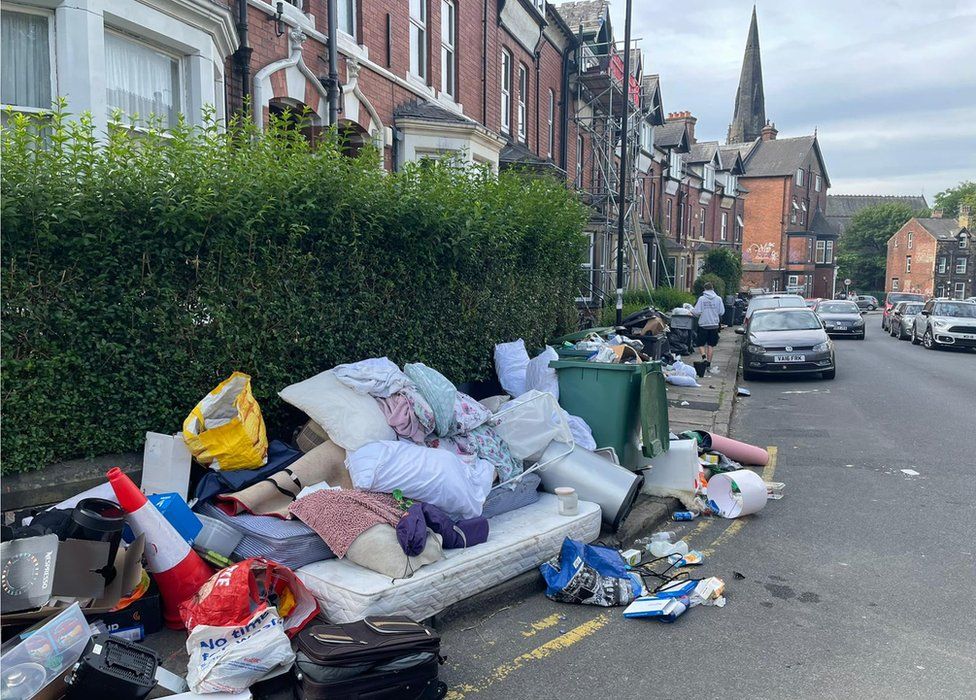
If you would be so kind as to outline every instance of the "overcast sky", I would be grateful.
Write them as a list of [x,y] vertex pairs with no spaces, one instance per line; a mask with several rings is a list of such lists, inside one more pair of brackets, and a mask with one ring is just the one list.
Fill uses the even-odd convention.
[[[774,121],[782,137],[818,132],[834,194],[924,194],[931,205],[933,194],[966,179],[976,180],[976,0],[767,0],[757,4],[767,118]],[[678,3],[655,0],[634,0],[633,37],[641,39],[646,71],[660,74],[665,112],[688,110],[700,119],[695,131],[700,140],[726,139],[753,2],[740,0],[694,0]],[[610,0],[615,39],[623,42],[625,0]]]

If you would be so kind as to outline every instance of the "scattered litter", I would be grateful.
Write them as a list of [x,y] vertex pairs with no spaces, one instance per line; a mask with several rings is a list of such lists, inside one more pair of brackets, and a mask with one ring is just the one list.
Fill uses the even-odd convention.
[[686,401],[681,401],[679,405],[682,406],[686,406],[690,405],[690,402]]
[[920,474],[921,473],[917,471],[912,469],[901,469],[900,471],[904,474],[910,476],[919,476]]
[[672,517],[674,521],[692,521],[698,517],[698,513],[690,511],[678,511],[673,513]]
[[636,566],[640,564],[642,555],[640,550],[636,549],[628,549],[620,553],[629,566]]
[[736,580],[743,580],[746,578],[744,574],[739,573],[741,572],[733,571],[733,578]]
[[751,396],[751,392],[748,388],[742,387],[737,387],[737,395],[747,397]]

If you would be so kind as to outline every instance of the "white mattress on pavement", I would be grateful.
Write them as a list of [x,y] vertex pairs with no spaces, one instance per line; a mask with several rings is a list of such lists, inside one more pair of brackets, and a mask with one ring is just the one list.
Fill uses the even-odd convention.
[[451,605],[538,566],[558,553],[564,537],[590,542],[600,536],[601,510],[595,503],[580,501],[577,516],[562,516],[557,513],[557,497],[544,492],[538,502],[489,519],[489,541],[467,549],[444,550],[445,558],[421,568],[411,578],[394,580],[342,559],[315,562],[298,569],[297,575],[318,601],[322,612],[333,623],[353,622],[370,615],[405,615],[415,620],[423,620],[442,611]]

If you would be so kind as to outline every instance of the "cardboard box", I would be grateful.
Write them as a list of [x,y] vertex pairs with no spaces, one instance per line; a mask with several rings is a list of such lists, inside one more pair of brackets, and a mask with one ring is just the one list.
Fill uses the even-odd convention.
[[148,635],[159,631],[163,628],[162,605],[160,593],[155,581],[151,581],[149,588],[143,596],[121,610],[102,613],[85,610],[86,618],[91,622],[99,621],[104,623],[109,633],[133,642],[140,642]]
[[10,625],[42,620],[63,610],[76,600],[80,600],[82,612],[90,618],[92,613],[106,613],[118,604],[123,595],[135,589],[141,579],[145,537],[141,535],[127,548],[119,548],[115,560],[116,577],[106,586],[104,577],[94,571],[103,567],[108,555],[109,543],[80,540],[67,540],[58,544],[54,563],[54,573],[49,599],[38,608],[2,615],[2,625]]
[[640,334],[644,336],[651,335],[658,335],[664,331],[665,325],[662,319],[658,317],[654,317],[649,319],[642,330]]

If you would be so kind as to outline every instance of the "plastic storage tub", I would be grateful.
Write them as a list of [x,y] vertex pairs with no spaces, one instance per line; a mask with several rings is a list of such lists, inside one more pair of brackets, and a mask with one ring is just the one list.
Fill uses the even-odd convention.
[[559,386],[559,403],[567,411],[584,419],[590,427],[598,447],[613,447],[621,461],[621,465],[633,470],[639,469],[647,457],[653,457],[667,450],[669,430],[665,384],[659,361],[639,364],[614,364],[567,360],[554,360],[549,365],[557,371]]
[[229,558],[243,538],[243,533],[230,526],[215,519],[202,515],[196,514],[202,525],[202,529],[195,539],[193,545],[195,549],[202,551],[212,551]]

